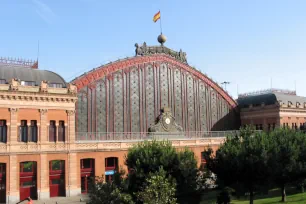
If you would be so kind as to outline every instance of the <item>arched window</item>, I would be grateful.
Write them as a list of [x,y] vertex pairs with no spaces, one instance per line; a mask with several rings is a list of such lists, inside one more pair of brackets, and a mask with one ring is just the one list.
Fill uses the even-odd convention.
[[37,162],[33,161],[28,161],[24,162],[21,162],[20,165],[20,199],[22,200],[28,197],[32,197],[30,198],[35,199],[37,198]]
[[110,181],[113,180],[113,176],[114,174],[118,169],[118,158],[116,157],[108,157],[110,158],[105,158],[105,179],[106,181]]
[[58,141],[64,142],[65,140],[65,126],[64,121],[59,121],[58,134]]
[[21,120],[20,129],[20,141],[23,142],[28,142],[28,133],[27,120]]
[[56,125],[55,121],[51,120],[50,122],[49,129],[49,142],[56,142]]
[[81,176],[81,193],[83,194],[87,194],[89,189],[90,183],[92,181],[91,179],[95,176],[94,169],[95,160],[93,159],[82,159],[80,160]]
[[38,133],[37,122],[36,120],[31,120],[30,131],[30,133],[28,139],[29,142],[37,142],[38,136],[37,138]]
[[0,203],[5,203],[6,201],[6,164],[4,163],[0,163]]
[[201,167],[205,167],[206,163],[206,161],[204,156],[204,152],[201,152]]
[[65,161],[63,160],[51,160],[49,166],[49,179],[50,197],[66,196],[65,195]]
[[6,120],[0,120],[0,142],[5,143],[7,142],[7,131]]

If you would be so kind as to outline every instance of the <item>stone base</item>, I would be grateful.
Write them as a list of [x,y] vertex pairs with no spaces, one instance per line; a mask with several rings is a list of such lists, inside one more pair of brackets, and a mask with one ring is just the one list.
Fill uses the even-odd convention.
[[20,201],[20,199],[19,195],[17,196],[7,195],[6,198],[6,203],[9,204],[15,204]]
[[78,188],[74,189],[70,189],[69,191],[69,189],[66,191],[67,193],[66,197],[69,197],[81,195],[81,188]]
[[39,200],[48,199],[50,198],[50,192],[43,192],[45,191],[41,192],[38,191],[38,198]]

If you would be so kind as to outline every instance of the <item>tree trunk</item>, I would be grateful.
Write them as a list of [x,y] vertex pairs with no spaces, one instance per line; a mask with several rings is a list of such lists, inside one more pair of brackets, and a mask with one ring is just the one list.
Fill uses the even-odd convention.
[[283,184],[281,189],[282,191],[282,198],[281,202],[286,202],[286,195],[285,184]]
[[250,190],[250,204],[253,204],[254,197],[253,190]]

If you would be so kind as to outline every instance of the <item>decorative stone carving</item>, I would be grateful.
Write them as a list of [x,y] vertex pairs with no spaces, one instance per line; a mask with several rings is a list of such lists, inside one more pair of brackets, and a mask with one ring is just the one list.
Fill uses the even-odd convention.
[[67,115],[70,116],[74,115],[76,111],[74,110],[66,110]]
[[39,112],[43,115],[45,115],[47,113],[48,109],[39,109]]
[[183,130],[183,128],[177,124],[176,123],[174,118],[172,115],[170,108],[166,107],[164,107],[160,116],[158,117],[157,122],[157,123],[149,128],[149,132],[182,132]]
[[14,114],[18,112],[18,108],[9,108],[9,111]]
[[13,78],[13,80],[12,78],[9,84],[10,90],[15,91],[17,91],[20,84],[18,79],[17,78]]
[[46,81],[41,81],[40,90],[42,92],[47,93],[48,91],[48,82]]
[[69,83],[68,86],[68,92],[71,94],[76,94],[77,93],[77,89],[76,85]]
[[186,53],[181,50],[178,52],[172,50],[166,47],[162,46],[149,46],[149,48],[146,44],[146,42],[144,42],[142,46],[139,46],[137,42],[135,45],[136,49],[135,50],[135,55],[138,56],[150,55],[157,54],[166,54],[182,62],[187,64],[187,62]]

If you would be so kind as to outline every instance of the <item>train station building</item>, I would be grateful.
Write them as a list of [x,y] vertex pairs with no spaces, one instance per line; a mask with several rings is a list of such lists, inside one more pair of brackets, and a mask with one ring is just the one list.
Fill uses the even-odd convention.
[[105,175],[105,179],[111,179],[114,172],[120,168],[127,169],[124,163],[124,157],[129,148],[141,141],[153,139],[169,139],[176,148],[188,147],[194,151],[199,166],[203,161],[201,152],[209,146],[215,148],[223,141],[227,131],[239,129],[240,124],[239,111],[235,100],[215,82],[196,69],[188,65],[186,53],[181,50],[175,51],[164,46],[165,37],[161,35],[158,39],[161,45],[155,46],[148,46],[144,43],[135,45],[135,56],[115,61],[93,69],[68,83],[59,75],[50,71],[40,69],[37,61],[29,61],[6,58],[0,58],[0,202],[15,203],[28,197],[35,199],[47,199],[51,197],[79,195],[88,191],[88,182],[90,177]]

